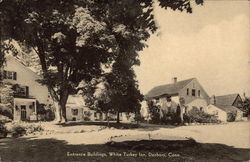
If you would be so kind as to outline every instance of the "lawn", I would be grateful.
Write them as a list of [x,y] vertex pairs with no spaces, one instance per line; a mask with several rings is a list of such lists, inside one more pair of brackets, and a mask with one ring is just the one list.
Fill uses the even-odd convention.
[[[243,132],[248,130],[249,123],[232,123],[227,125],[197,126],[171,127],[170,128],[158,126],[151,129],[148,127],[128,129],[118,129],[114,128],[80,133],[69,133],[34,136],[15,138],[10,138],[0,139],[0,161],[57,161],[93,161],[99,162],[107,161],[118,162],[127,161],[125,162],[134,161],[138,162],[141,161],[159,162],[166,161],[225,161],[248,161],[250,152],[249,143],[249,132]],[[60,126],[60,130],[73,128],[72,129],[80,128],[83,129],[87,126],[88,130],[92,125],[80,124],[68,124],[70,125]],[[183,138],[188,135],[196,140],[190,143],[184,140],[175,141]],[[112,144],[108,143],[108,137],[112,136],[117,136],[118,140]],[[152,140],[144,140],[147,138],[147,134],[152,134]],[[160,139],[155,139],[157,134]],[[96,125],[93,126],[95,129]]]
[[[64,141],[53,139],[43,139],[21,138],[16,139],[10,138],[5,139],[0,139],[0,156],[2,161],[22,161],[26,162],[31,161],[79,161],[114,161],[112,162],[121,161],[148,161],[152,162],[171,161],[247,161],[249,157],[249,149],[239,149],[220,144],[198,144],[192,147],[185,147],[175,150],[143,150],[142,148],[138,149],[115,147],[104,144],[100,145],[69,145]],[[103,157],[100,155],[106,154],[107,156],[109,152],[113,152],[116,154],[120,154],[123,156],[111,156]],[[72,153],[90,154],[87,156],[66,156],[68,155],[72,155]],[[138,153],[148,155],[145,157],[138,157]],[[159,156],[163,154],[168,155],[164,157]],[[133,154],[137,155],[137,157],[132,157]],[[124,152],[127,152],[125,157]],[[90,156],[90,155],[95,155],[96,156]],[[147,156],[151,155],[152,157]]]

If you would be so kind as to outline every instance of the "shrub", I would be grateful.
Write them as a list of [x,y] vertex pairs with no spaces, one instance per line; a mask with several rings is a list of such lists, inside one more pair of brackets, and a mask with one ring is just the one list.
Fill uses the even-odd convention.
[[26,133],[26,130],[24,126],[18,125],[16,125],[12,127],[11,131],[12,137],[16,137],[14,138],[22,136]]
[[180,118],[178,117],[177,113],[173,111],[169,111],[168,113],[163,113],[163,117],[161,119],[160,112],[160,107],[153,105],[153,103],[150,103],[149,105],[149,109],[151,118],[150,123],[157,124],[161,124],[159,123],[166,124],[173,124],[178,123],[180,122]]
[[11,108],[10,109],[9,105],[0,105],[0,115],[6,116],[7,117],[11,119],[13,119],[13,116]]
[[184,120],[185,122],[189,122],[194,123],[192,122],[203,123],[218,123],[220,122],[215,115],[211,115],[199,110],[200,109],[194,108],[192,109],[188,112],[189,113],[184,115]]
[[227,115],[227,120],[228,122],[232,122],[235,121],[237,113],[235,112],[228,112]]
[[[163,116],[161,119],[160,114],[160,108],[150,103],[149,105],[149,109],[151,117],[150,123],[157,124],[162,123],[167,124],[171,124],[180,123],[180,119],[181,120],[177,112],[170,112],[166,114],[163,114]],[[195,123],[193,122],[200,123],[220,123],[221,121],[217,119],[217,116],[208,114],[203,111],[199,110],[199,109],[195,107],[187,113],[184,113],[183,118],[184,122],[189,123]]]
[[25,128],[26,130],[26,134],[30,134],[38,132],[40,132],[44,131],[44,128],[40,125],[30,125]]
[[51,111],[55,109],[51,106],[53,105],[38,104],[37,111],[38,116],[40,116],[40,120],[45,121],[43,120],[47,121],[51,121],[55,119],[55,115],[53,111]]
[[4,124],[5,123],[11,122],[13,120],[8,117],[0,114],[0,122]]
[[144,120],[144,119],[141,115],[140,113],[136,113],[134,119],[137,123],[139,122],[143,122]]
[[150,114],[151,118],[150,123],[157,124],[161,122],[160,113],[160,109],[156,106],[153,105],[153,106],[149,108],[150,112]]
[[83,116],[83,120],[86,121],[90,121],[91,120],[90,116],[93,114],[89,111],[85,111]]
[[0,138],[5,138],[6,137],[8,132],[6,128],[2,122],[0,120]]
[[179,123],[180,121],[178,120],[180,120],[176,113],[174,112],[169,112],[166,114],[164,114],[162,120],[161,118],[162,123],[169,124]]
[[45,110],[46,105],[44,104],[39,104],[38,102],[37,107],[37,114],[40,114],[45,115],[46,113],[46,108]]
[[55,114],[51,109],[47,109],[46,111],[45,120],[48,121],[53,121],[55,118]]
[[12,137],[19,137],[21,136],[38,132],[40,132],[44,131],[44,129],[41,125],[37,125],[31,124],[33,125],[22,123],[12,123],[12,125],[10,125],[9,130],[9,132],[11,132]]

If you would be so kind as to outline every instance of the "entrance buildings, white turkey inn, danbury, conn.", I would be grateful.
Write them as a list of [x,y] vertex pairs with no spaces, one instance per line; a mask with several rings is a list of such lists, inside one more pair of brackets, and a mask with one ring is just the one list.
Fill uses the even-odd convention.
[[38,106],[43,105],[45,105],[49,103],[49,99],[48,90],[46,86],[44,86],[37,82],[38,79],[42,79],[36,73],[27,67],[22,62],[22,61],[15,57],[11,56],[7,56],[6,59],[6,66],[5,64],[3,71],[2,69],[3,82],[5,83],[9,83],[13,85],[14,93],[14,99],[13,118],[15,121],[26,120],[37,120],[37,110]]
[[[234,94],[214,97],[216,96],[209,97],[203,86],[199,83],[198,79],[194,78],[178,81],[174,76],[172,84],[161,85],[153,88],[144,96],[147,101],[152,101],[156,104],[160,105],[162,109],[167,109],[168,105],[168,98],[171,98],[172,109],[175,109],[179,103],[180,98],[184,98],[185,102],[186,111],[188,111],[195,107],[210,114],[213,114],[217,116],[220,121],[227,121],[227,113],[234,111],[238,114],[236,120],[240,120],[242,116],[243,112],[239,109],[240,105],[238,105],[242,100],[238,94]],[[9,55],[6,58],[6,64],[2,70],[1,68],[1,74],[4,83],[10,83],[13,87],[14,92],[13,111],[13,120],[18,121],[30,121],[41,120],[41,119],[37,112],[40,107],[53,104],[50,98],[47,87],[39,83],[38,80],[42,78],[35,72],[27,66],[21,57],[16,57]],[[74,96],[70,95],[66,105],[67,117],[66,115],[67,120],[83,120],[89,118],[86,120],[106,120],[108,114],[97,112],[86,107],[82,97],[78,96]],[[119,118],[123,121],[129,122],[134,120],[134,114],[121,113]],[[0,95],[0,99],[4,96]],[[149,110],[145,111],[149,113]]]
[[[6,55],[6,62],[5,66],[1,70],[1,74],[3,82],[11,85],[14,91],[13,112],[12,111],[14,121],[32,121],[41,120],[41,114],[38,115],[38,111],[41,107],[45,108],[50,107],[53,103],[50,97],[48,90],[46,86],[39,83],[38,80],[42,78],[37,74],[35,70],[27,66],[23,55],[11,56],[13,55]],[[107,114],[95,111],[85,106],[85,103],[82,96],[76,95],[70,95],[67,102],[66,107],[66,117],[68,121],[75,120],[89,120],[93,121],[98,120],[107,120]],[[134,113],[120,113],[120,120],[126,122],[132,121],[134,117]],[[0,98],[0,105],[1,103],[1,97],[3,101],[3,96],[1,93]],[[111,119],[116,115],[110,114]]]
[[153,103],[159,106],[164,112],[169,111],[175,111],[179,102],[181,98],[184,99],[185,105],[185,111],[187,112],[192,109],[196,108],[209,114],[216,115],[218,119],[225,122],[228,121],[228,113],[232,113],[232,112],[236,114],[236,120],[241,120],[243,116],[243,111],[239,109],[241,106],[242,100],[239,94],[232,94],[220,96],[215,96],[209,97],[209,96],[203,87],[196,78],[186,79],[188,80],[177,81],[177,77],[174,77],[172,83],[158,86],[153,88],[149,91],[145,97],[146,101],[153,101]]
[[201,110],[204,110],[207,106],[209,102],[209,96],[202,86],[198,81],[196,78],[186,79],[188,80],[177,81],[177,78],[174,77],[172,83],[170,84],[162,85],[155,87],[149,91],[145,98],[148,100],[152,100],[155,102],[157,102],[164,107],[165,103],[167,103],[167,98],[170,97],[172,98],[170,99],[176,103],[179,103],[179,99],[182,98],[185,100],[185,104],[187,107],[187,109],[192,109],[190,108],[196,107]]

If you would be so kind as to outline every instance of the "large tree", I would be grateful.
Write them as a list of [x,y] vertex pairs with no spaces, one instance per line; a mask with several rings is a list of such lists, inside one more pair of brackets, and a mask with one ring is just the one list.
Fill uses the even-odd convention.
[[[2,41],[1,32],[1,27],[0,30],[0,70],[4,65],[5,59],[4,54],[4,50]],[[1,72],[0,75],[0,82],[2,78],[1,77]]]
[[[0,52],[0,69],[3,65],[4,64],[4,56],[3,53]],[[1,76],[0,76],[0,79],[1,79]],[[0,75],[2,75],[0,74]]]
[[84,88],[83,93],[86,105],[98,111],[104,112],[108,114],[108,113],[117,114],[117,124],[120,120],[119,117],[119,113],[123,112],[132,113],[138,114],[140,110],[140,103],[143,99],[143,95],[139,92],[137,81],[135,80],[135,76],[134,71],[132,67],[133,64],[128,64],[128,62],[124,60],[126,55],[120,55],[124,57],[119,59],[112,65],[112,70],[104,75],[100,80],[91,82]]
[[244,93],[244,98],[241,104],[242,104],[242,109],[246,115],[247,116],[249,116],[250,114],[250,98],[247,98]]
[[[39,58],[41,66],[43,78],[42,83],[47,85],[51,96],[57,108],[58,115],[57,119],[61,121],[66,119],[66,109],[65,107],[69,94],[75,93],[80,82],[83,81],[88,82],[94,78],[102,76],[104,72],[102,67],[112,65],[123,55],[129,55],[124,59],[124,63],[132,61],[138,61],[138,51],[141,51],[145,46],[145,41],[149,38],[151,33],[156,31],[156,26],[153,13],[153,0],[2,0],[0,3],[1,31],[5,34],[1,36],[5,39],[14,39],[26,45],[34,50]],[[192,12],[191,7],[190,0],[159,0],[160,6],[176,10]],[[202,0],[196,0],[196,4],[201,4]]]
[[135,76],[133,68],[134,63],[129,65],[129,61],[123,61],[126,60],[126,55],[120,55],[124,57],[119,58],[113,66],[112,71],[108,74],[106,76],[106,81],[107,83],[105,89],[106,87],[107,94],[110,100],[110,101],[106,103],[108,104],[109,108],[114,110],[117,114],[117,122],[119,122],[119,113],[122,112],[132,112],[136,114],[138,114],[141,106],[140,103],[143,99],[143,97],[138,88],[138,85],[136,79],[135,81]]

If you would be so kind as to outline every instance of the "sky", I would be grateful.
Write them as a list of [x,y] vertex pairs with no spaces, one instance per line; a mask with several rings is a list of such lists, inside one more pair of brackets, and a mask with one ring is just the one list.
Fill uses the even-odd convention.
[[172,78],[177,77],[178,81],[196,77],[209,95],[221,95],[235,93],[243,94],[244,91],[250,97],[250,9],[250,2],[246,0],[219,0],[221,1],[206,0],[203,6],[193,6],[193,14],[188,13],[163,9],[159,7],[154,8],[155,15],[159,29],[157,33],[151,36],[147,43],[149,47],[140,52],[140,57],[141,65],[135,69],[141,92],[145,94],[152,88],[159,85],[171,83]]

